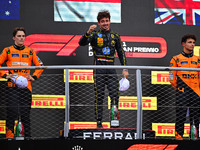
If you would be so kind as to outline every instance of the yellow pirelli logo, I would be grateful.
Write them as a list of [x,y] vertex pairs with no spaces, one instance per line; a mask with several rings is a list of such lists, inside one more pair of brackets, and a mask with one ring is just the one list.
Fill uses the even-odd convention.
[[[0,120],[0,134],[6,134],[6,120]],[[14,126],[14,132],[18,121],[16,120],[15,119]]]
[[7,79],[0,77],[0,81],[7,81],[9,79]]
[[35,108],[57,108],[64,109],[65,107],[65,95],[32,95],[32,106],[30,107]]
[[167,71],[151,71],[151,83],[154,84],[170,84],[169,79],[169,72]]
[[[152,123],[152,130],[154,130],[156,134],[156,136],[175,136],[175,123]],[[184,133],[183,137],[189,137],[190,125],[189,123],[185,123],[184,126]]]
[[6,121],[4,120],[0,120],[0,134],[5,134],[6,132]]
[[[119,109],[124,110],[137,110],[138,106],[137,97],[135,96],[120,96],[119,99]],[[145,110],[157,110],[157,97],[142,97],[142,109]],[[110,102],[111,100],[109,96],[108,97],[108,109],[110,109]]]
[[[93,76],[93,70],[87,69],[89,70],[79,69],[80,70],[76,69],[69,69],[68,72],[69,70],[68,74],[69,72],[69,82],[74,83],[94,83]],[[64,72],[64,83],[65,81],[65,70]]]
[[[97,123],[95,122],[69,122],[69,129],[90,129],[97,128]],[[110,128],[110,123],[108,122],[102,122],[103,129],[104,128]]]

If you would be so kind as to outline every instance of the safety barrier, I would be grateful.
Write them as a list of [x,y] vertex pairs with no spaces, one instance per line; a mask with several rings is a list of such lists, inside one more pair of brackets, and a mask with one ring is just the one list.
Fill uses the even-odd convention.
[[[143,139],[143,129],[148,129],[156,131],[156,138],[165,138],[174,139],[176,115],[176,95],[175,91],[169,82],[169,70],[194,71],[200,71],[200,69],[150,66],[80,66],[76,66],[63,66],[21,67],[1,67],[0,70],[11,70],[16,69],[23,70],[32,69],[47,69],[64,70],[64,74],[48,74],[44,72],[38,80],[32,82],[33,91],[32,94],[32,101],[30,113],[30,116],[26,118],[27,109],[25,112],[25,118],[23,118],[24,124],[30,118],[31,133],[30,135],[30,139],[50,138],[56,138],[60,137],[60,130],[64,129],[64,137],[69,137],[69,133],[71,129],[91,129],[96,128],[95,109],[95,98],[93,72],[93,69],[116,69],[119,81],[122,77],[121,72],[122,69],[128,69],[130,74],[128,78],[130,82],[130,88],[126,91],[119,91],[119,98],[120,128],[135,128],[137,133],[135,136],[136,139]],[[7,81],[4,79],[0,79],[1,88],[0,95],[0,138],[4,139],[6,131],[6,119],[11,109],[8,109],[10,100],[13,93],[8,93]],[[108,90],[108,86],[105,91],[103,102],[103,128],[110,128],[110,99]],[[15,115],[20,114],[22,109],[28,107],[22,102],[20,106],[12,105]],[[186,117],[185,131],[184,137],[188,137],[190,128],[188,117]],[[21,94],[15,94],[20,97],[24,97],[24,101],[26,101],[25,92]],[[140,73],[142,69],[145,73]],[[182,108],[186,106],[178,106]],[[192,97],[193,95],[188,96]]]

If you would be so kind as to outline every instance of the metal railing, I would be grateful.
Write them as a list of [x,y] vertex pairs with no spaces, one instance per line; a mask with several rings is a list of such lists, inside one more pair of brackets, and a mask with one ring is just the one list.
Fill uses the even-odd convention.
[[[182,71],[200,71],[200,69],[196,68],[183,68],[169,67],[149,66],[103,66],[85,65],[65,65],[61,66],[45,66],[37,67],[33,66],[29,67],[0,67],[0,70],[12,70],[17,69],[22,70],[44,69],[64,69],[66,73],[65,74],[65,106],[64,133],[64,137],[68,137],[69,135],[69,126],[70,118],[69,103],[70,92],[69,81],[69,77],[68,70],[71,69],[123,69],[136,70],[136,78],[137,98],[137,134],[136,139],[142,139],[143,119],[143,111],[142,94],[143,89],[142,88],[142,77],[141,70],[167,71],[173,70]],[[34,86],[33,89],[34,91]]]

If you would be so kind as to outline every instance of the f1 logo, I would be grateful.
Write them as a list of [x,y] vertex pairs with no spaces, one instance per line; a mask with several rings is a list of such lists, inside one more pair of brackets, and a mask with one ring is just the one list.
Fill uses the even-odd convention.
[[58,52],[57,55],[58,56],[70,56],[79,46],[78,42],[81,37],[81,35],[61,35],[43,34],[33,34],[28,36],[27,36],[25,41],[25,45],[30,47],[34,49],[36,53],[43,51],[44,52]]
[[[41,52],[59,52],[55,55],[60,56],[69,56],[73,54],[79,46],[78,42],[82,35],[61,35],[43,34],[34,34],[27,36],[25,41],[25,45],[30,47],[34,49],[36,53]],[[138,53],[130,52],[132,53],[126,52],[126,56],[128,57],[139,58],[160,58],[164,57],[167,53],[167,45],[165,39],[160,37],[144,37],[126,36],[121,36],[122,43],[123,42],[132,42],[151,43],[156,43],[160,44],[160,52],[158,53],[143,53],[145,52]]]

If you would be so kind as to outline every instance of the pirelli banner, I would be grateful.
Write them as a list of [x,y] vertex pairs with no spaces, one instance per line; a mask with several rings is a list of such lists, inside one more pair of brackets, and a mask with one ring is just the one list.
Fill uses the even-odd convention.
[[5,134],[6,132],[6,121],[4,120],[0,120],[0,134]]
[[170,84],[169,79],[169,72],[167,71],[151,71],[151,83],[154,84]]
[[32,95],[32,104],[31,108],[50,108],[65,109],[65,95]]
[[[119,99],[119,109],[124,110],[137,110],[138,106],[137,97],[135,96],[120,96]],[[142,97],[142,107],[143,105],[142,109],[145,110],[157,110],[157,97]],[[108,108],[109,110],[111,106],[110,105],[110,101],[111,101],[110,97],[108,97]]]
[[[69,82],[72,83],[94,83],[93,76],[93,70],[91,69],[86,69],[88,70],[82,69],[69,69],[68,73],[69,75]],[[64,82],[65,80],[65,76],[64,77]],[[65,71],[64,74],[65,75]]]
[[[175,136],[175,123],[152,123],[152,131],[153,129],[156,133],[156,136],[167,136],[171,137]],[[184,133],[183,137],[189,137],[190,125],[189,123],[185,123],[184,126]]]
[[[97,128],[97,123],[95,122],[84,122],[70,121],[69,124],[69,129],[90,129]],[[110,128],[110,122],[102,122],[103,129],[104,128]]]

